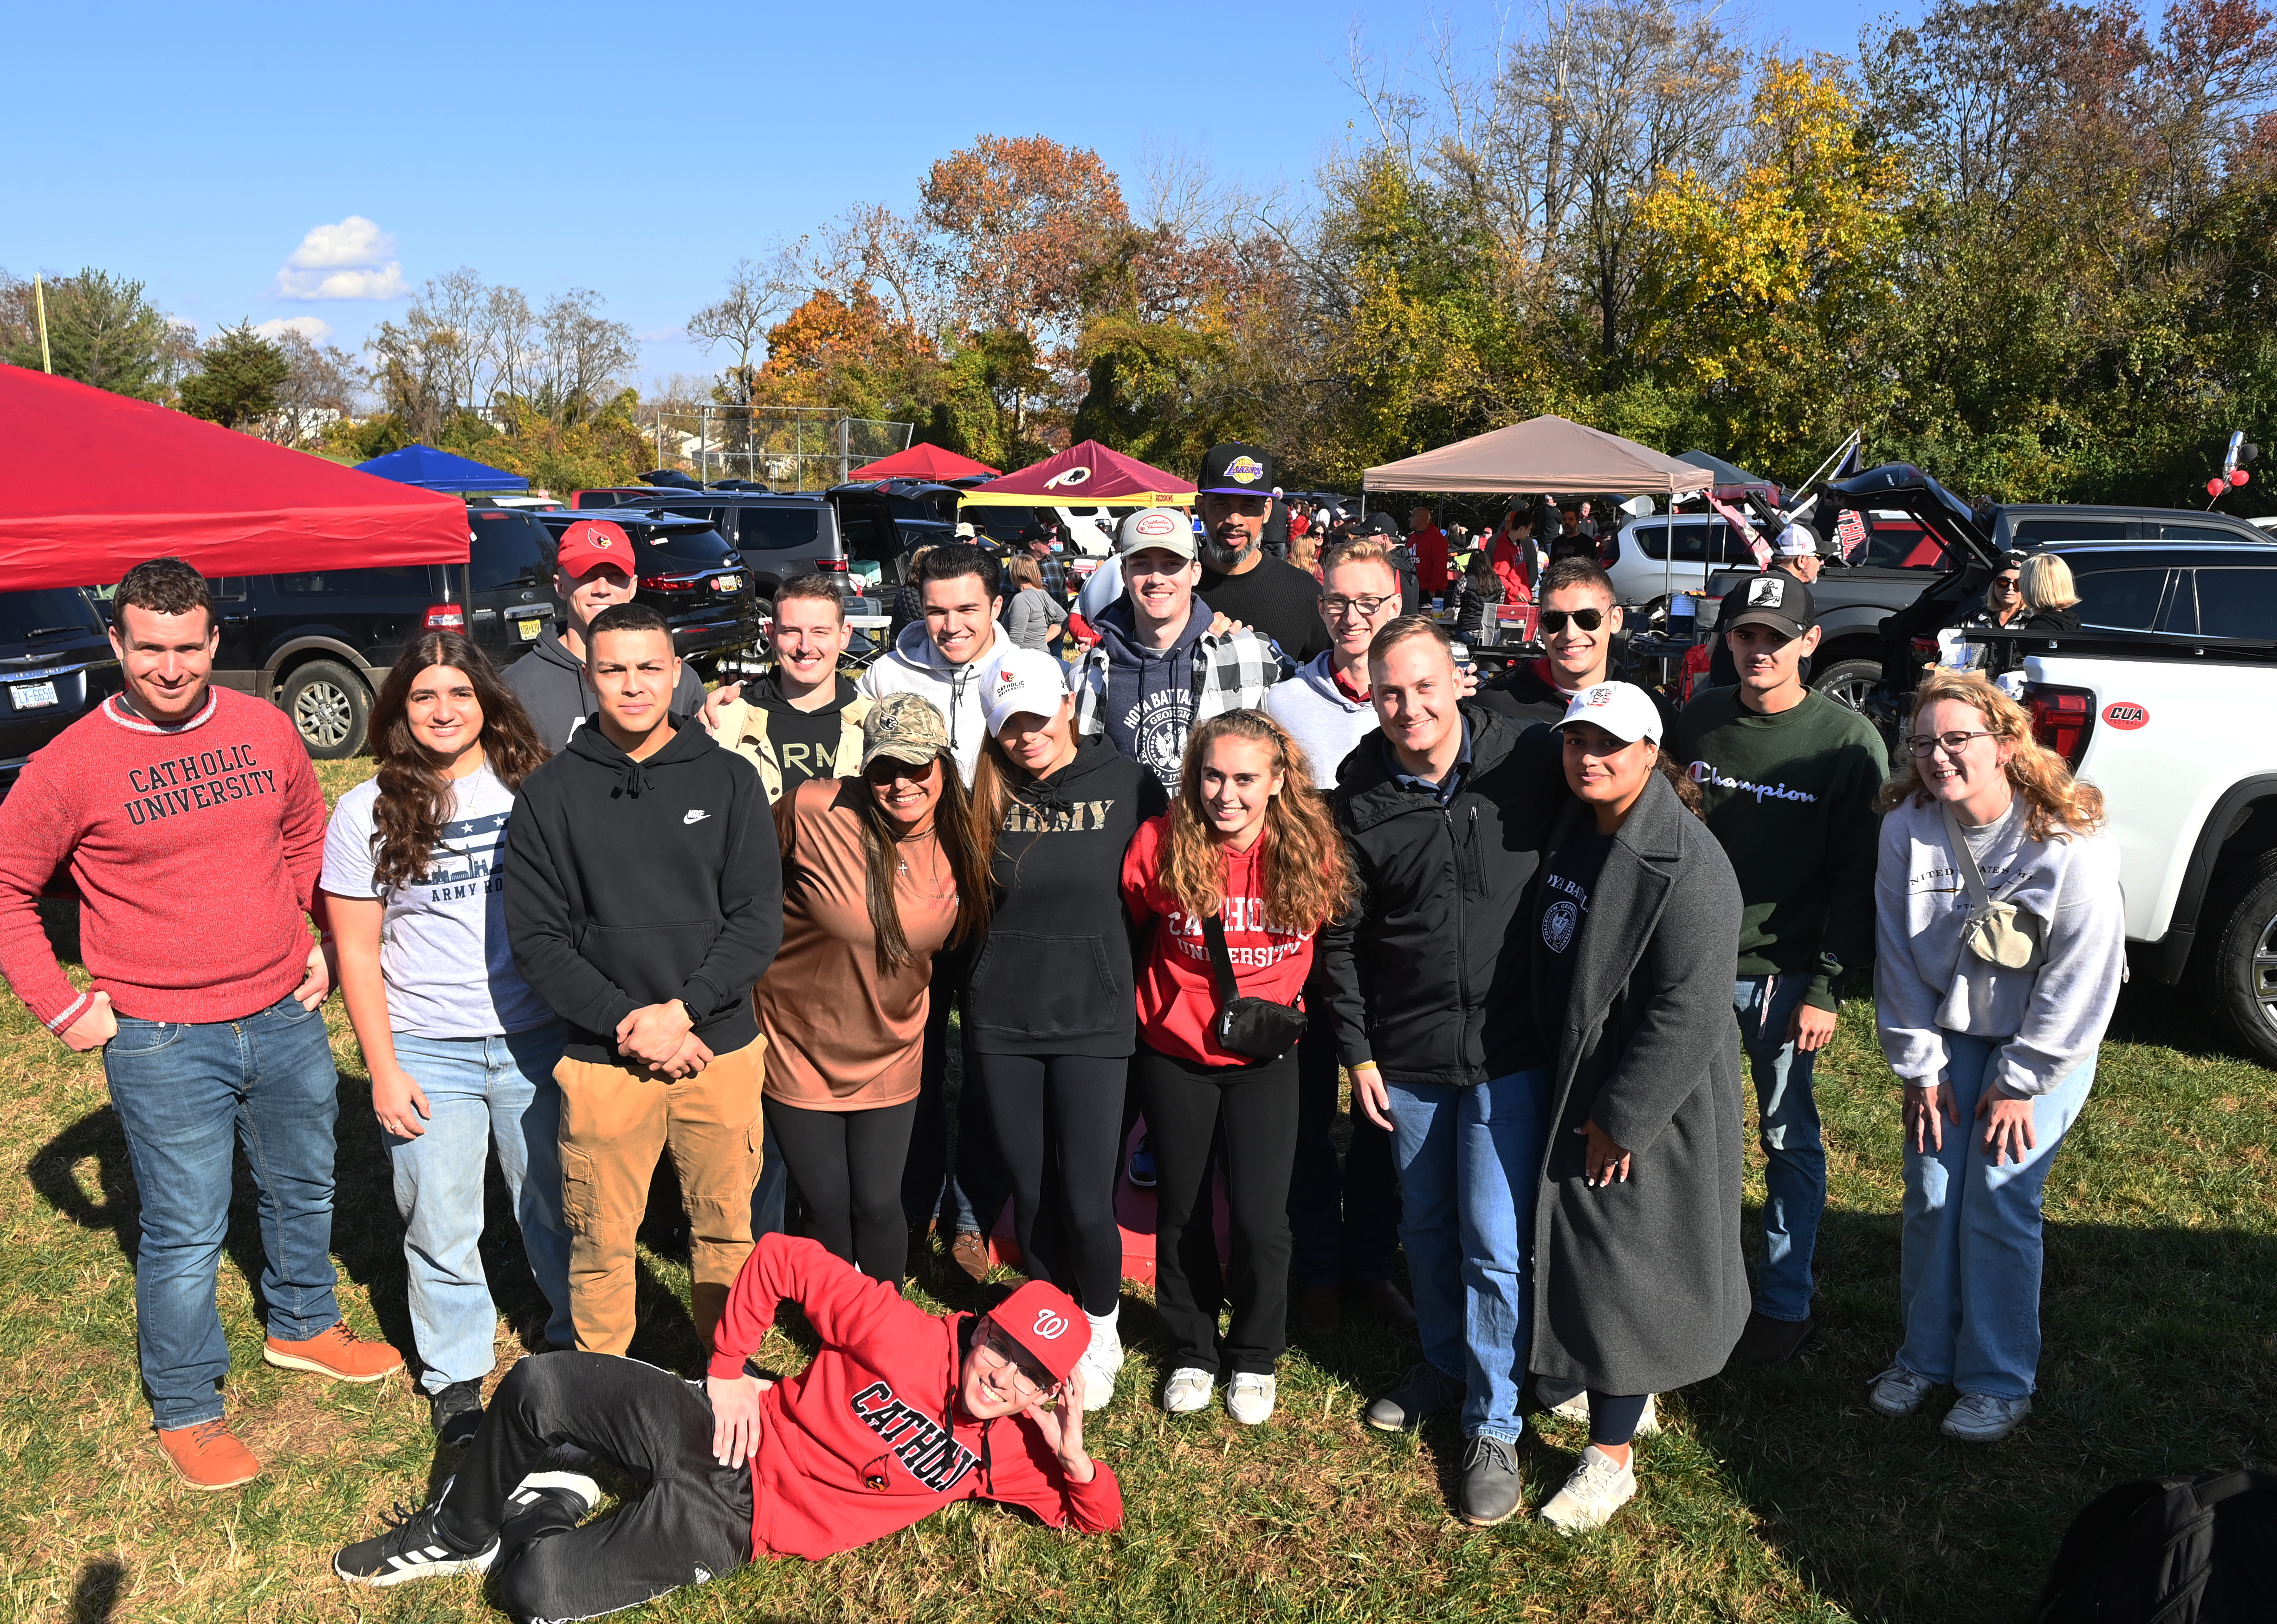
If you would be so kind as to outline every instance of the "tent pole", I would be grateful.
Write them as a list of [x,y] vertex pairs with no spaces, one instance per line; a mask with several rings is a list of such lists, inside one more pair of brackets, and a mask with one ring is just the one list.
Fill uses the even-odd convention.
[[43,371],[51,376],[53,372],[45,312],[42,276],[35,270],[34,285],[35,305],[40,337]]

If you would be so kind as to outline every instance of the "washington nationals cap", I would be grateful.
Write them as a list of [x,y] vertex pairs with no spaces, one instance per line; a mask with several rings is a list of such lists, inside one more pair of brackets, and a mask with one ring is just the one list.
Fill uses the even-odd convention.
[[1165,507],[1145,508],[1123,519],[1116,532],[1117,550],[1125,555],[1148,548],[1159,548],[1191,560],[1196,556],[1196,539],[1192,520],[1181,511]]
[[1724,596],[1717,625],[1720,632],[1751,624],[1766,625],[1791,638],[1799,637],[1816,623],[1815,606],[1809,587],[1783,573],[1772,572],[1746,578]]
[[1271,496],[1276,486],[1271,454],[1264,449],[1240,443],[1229,443],[1213,446],[1204,458],[1198,484],[1198,493]]
[[1663,724],[1658,708],[1641,688],[1624,681],[1595,685],[1574,694],[1557,726],[1562,728],[1576,722],[1589,722],[1627,744],[1647,738],[1657,741],[1663,737]]
[[1024,712],[1047,717],[1055,715],[1068,693],[1062,665],[1051,655],[1040,649],[1015,648],[1001,656],[994,671],[985,678],[983,698],[990,734],[998,735],[1012,716]]
[[636,574],[633,544],[625,530],[614,521],[589,520],[574,522],[564,530],[557,551],[557,567],[572,580],[580,580],[601,565],[610,565],[629,575]]
[[986,1315],[991,1323],[1044,1367],[1056,1382],[1063,1382],[1088,1347],[1092,1332],[1086,1316],[1065,1292],[1045,1282],[1032,1281],[1022,1286]]

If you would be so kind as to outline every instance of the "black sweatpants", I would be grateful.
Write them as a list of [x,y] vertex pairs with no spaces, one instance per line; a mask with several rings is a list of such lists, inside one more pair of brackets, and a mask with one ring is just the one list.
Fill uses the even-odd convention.
[[1129,1061],[1127,1058],[980,1054],[980,1079],[1012,1188],[1016,1233],[1026,1271],[1075,1295],[1088,1313],[1105,1316],[1116,1307],[1121,1280],[1122,1243],[1114,1212],[1114,1193]]
[[499,1603],[519,1620],[585,1620],[643,1604],[676,1588],[719,1577],[750,1559],[754,1504],[751,1467],[723,1468],[712,1456],[714,1415],[702,1387],[635,1359],[566,1350],[524,1357],[505,1377],[443,1501],[439,1521],[462,1547],[486,1544],[502,1522],[508,1496],[552,1446],[572,1444],[614,1462],[643,1483],[645,1491],[609,1517],[501,1552],[491,1578]]
[[[1177,1346],[1171,1365],[1270,1375],[1284,1348],[1291,1243],[1286,1206],[1295,1150],[1299,1094],[1296,1056],[1237,1067],[1204,1066],[1161,1054],[1142,1044],[1134,1063],[1157,1165],[1157,1308]],[[1231,1222],[1230,1277],[1222,1274],[1216,1249],[1208,1173],[1214,1142],[1222,1156]],[[1217,1317],[1230,1294],[1233,1313],[1221,1340]]]
[[811,1234],[834,1256],[858,1267],[869,1278],[901,1284],[908,1268],[908,1233],[901,1203],[902,1177],[918,1104],[914,1098],[892,1106],[841,1112],[802,1108],[767,1097],[763,1107],[768,1135],[779,1143],[792,1181],[804,1206]]

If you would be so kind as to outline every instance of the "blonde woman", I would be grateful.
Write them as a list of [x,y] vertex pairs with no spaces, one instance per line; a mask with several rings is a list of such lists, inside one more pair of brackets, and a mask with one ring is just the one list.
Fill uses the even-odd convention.
[[[1221,1368],[1230,1366],[1227,1410],[1242,1424],[1259,1425],[1274,1413],[1277,1360],[1284,1348],[1291,1241],[1285,1207],[1295,1151],[1299,1097],[1294,1035],[1285,1053],[1266,1059],[1225,1045],[1213,935],[1221,933],[1237,997],[1295,1006],[1313,966],[1315,933],[1344,907],[1352,880],[1344,847],[1302,750],[1281,725],[1261,711],[1240,710],[1199,723],[1188,741],[1171,809],[1140,824],[1122,863],[1123,903],[1146,939],[1138,972],[1138,1045],[1131,1076],[1143,1097],[1157,1170],[1157,1309],[1176,1346],[1161,1405],[1171,1415],[1199,1411],[1208,1404]],[[1230,1276],[1221,1278],[1207,1179],[1214,1139],[1221,1143],[1232,1229]],[[1230,1294],[1231,1323],[1221,1337],[1218,1312]]]
[[2075,607],[2081,602],[2069,566],[2060,557],[2042,552],[2024,560],[2018,581],[2025,612],[2024,630],[2035,633],[2076,632],[2082,625]]
[[1948,1382],[1961,1395],[1942,1426],[1947,1437],[1988,1444],[2007,1438],[2030,1411],[2040,1347],[2041,1192],[2057,1149],[2088,1098],[2098,1049],[2124,975],[2124,933],[2116,846],[2101,834],[2103,799],[2031,736],[2027,713],[1981,675],[1936,671],[1919,687],[1901,765],[1877,803],[1885,812],[1877,869],[1876,1005],[1882,1046],[1906,1089],[1901,1294],[1904,1339],[1891,1367],[1874,1380],[1869,1401],[1886,1416],[1908,1415]]
[[1014,646],[1047,653],[1068,618],[1068,611],[1045,588],[1040,563],[1030,556],[1015,556],[1007,562],[1006,572],[1015,589],[1004,611],[1007,632]]
[[1309,534],[1292,536],[1288,560],[1292,565],[1307,573],[1317,581],[1324,580],[1321,561],[1321,544],[1319,536]]

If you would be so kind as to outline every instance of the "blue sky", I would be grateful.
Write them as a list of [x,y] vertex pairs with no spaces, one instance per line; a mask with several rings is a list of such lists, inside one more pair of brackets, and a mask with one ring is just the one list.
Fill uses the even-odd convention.
[[[0,267],[21,276],[93,265],[144,280],[160,306],[201,327],[315,317],[350,350],[423,279],[463,264],[533,295],[586,285],[643,338],[644,376],[709,369],[677,330],[717,292],[726,269],[868,200],[907,209],[929,163],[982,133],[1034,134],[1097,148],[1135,194],[1147,148],[1177,146],[1252,186],[1301,188],[1355,110],[1341,80],[1349,25],[1388,57],[1417,51],[1433,13],[1420,4],[1163,0],[1123,8],[1047,4],[724,5],[704,0],[650,12],[571,0],[550,5],[410,3],[380,11],[88,0],[72,7],[29,7],[11,21],[12,158],[0,192]],[[1755,0],[1748,32],[1798,48],[1848,52],[1880,4]],[[1489,38],[1497,13],[1478,5],[1447,10],[1461,37]]]

